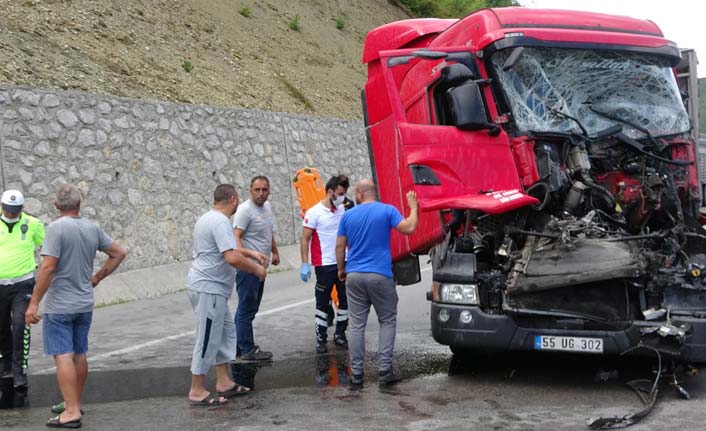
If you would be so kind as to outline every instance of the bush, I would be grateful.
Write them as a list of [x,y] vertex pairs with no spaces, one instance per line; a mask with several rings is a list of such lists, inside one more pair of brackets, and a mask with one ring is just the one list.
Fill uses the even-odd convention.
[[249,18],[251,15],[251,11],[249,7],[247,6],[241,6],[239,10],[240,15],[241,15],[244,17]]
[[456,18],[460,18],[476,10],[487,7],[496,7],[519,6],[518,0],[397,0],[416,16],[423,17]]
[[300,31],[301,29],[301,27],[299,21],[299,15],[295,15],[295,16],[288,24],[289,28],[294,31]]
[[345,26],[345,20],[342,16],[338,16],[335,21],[335,25],[338,30],[342,30]]
[[431,0],[399,0],[401,4],[408,8],[414,15],[421,17],[432,17],[436,16],[434,4],[437,1]]
[[183,68],[185,72],[190,73],[193,69],[194,67],[191,61],[189,60],[184,60],[182,64],[182,68]]
[[288,94],[296,100],[304,105],[307,109],[311,111],[315,111],[314,107],[310,100],[297,88],[282,76],[278,76],[279,80],[283,83],[286,89]]

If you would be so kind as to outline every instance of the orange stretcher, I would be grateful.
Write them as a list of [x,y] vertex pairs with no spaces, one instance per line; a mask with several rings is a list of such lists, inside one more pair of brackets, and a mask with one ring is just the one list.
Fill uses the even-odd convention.
[[[301,210],[300,216],[303,218],[307,210],[315,205],[324,198],[326,194],[324,185],[316,168],[306,167],[298,170],[292,180],[295,194]],[[331,295],[333,306],[338,309],[338,297],[335,285]]]

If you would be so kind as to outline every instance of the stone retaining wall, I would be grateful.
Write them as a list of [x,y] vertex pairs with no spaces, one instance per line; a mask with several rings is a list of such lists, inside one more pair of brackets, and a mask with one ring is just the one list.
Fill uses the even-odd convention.
[[241,109],[150,101],[0,85],[0,160],[2,189],[19,189],[25,194],[27,211],[48,222],[57,215],[52,205],[54,190],[59,183],[76,183],[83,195],[82,215],[99,223],[105,230],[129,249],[130,255],[120,270],[147,268],[189,260],[193,225],[197,218],[210,207],[215,186],[223,182],[235,184],[245,199],[251,176],[265,174],[271,179],[271,201],[277,221],[276,240],[283,245],[297,243],[300,231],[299,210],[290,181],[296,170],[305,166],[317,166],[324,179],[333,174],[346,172],[353,181],[371,175],[363,122]]

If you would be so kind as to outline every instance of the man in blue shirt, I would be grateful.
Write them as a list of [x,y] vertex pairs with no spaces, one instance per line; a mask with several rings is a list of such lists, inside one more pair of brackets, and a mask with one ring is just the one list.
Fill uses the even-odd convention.
[[[370,306],[374,307],[380,327],[378,355],[379,379],[380,384],[391,384],[401,380],[393,370],[392,364],[396,327],[396,319],[398,298],[393,277],[390,244],[390,232],[393,228],[406,235],[410,235],[416,230],[418,223],[418,203],[414,191],[409,191],[406,196],[411,213],[406,220],[394,206],[377,201],[376,187],[372,180],[366,178],[356,185],[356,206],[345,213],[339,225],[336,247],[336,255],[339,279],[346,281],[349,310],[349,346],[352,374],[350,381],[351,389],[362,389],[365,348],[364,337]],[[348,250],[346,261],[346,246]]]

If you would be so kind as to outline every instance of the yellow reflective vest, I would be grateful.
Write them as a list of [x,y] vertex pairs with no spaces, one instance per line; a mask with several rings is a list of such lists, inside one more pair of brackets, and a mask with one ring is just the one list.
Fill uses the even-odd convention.
[[44,224],[39,219],[21,212],[19,220],[10,227],[2,220],[0,220],[0,281],[4,284],[9,284],[7,282],[34,272],[36,268],[35,253],[35,248],[43,246],[42,245],[45,234]]

